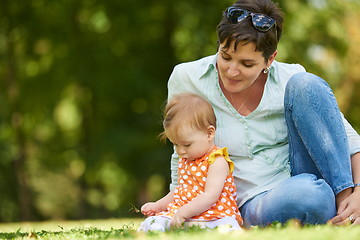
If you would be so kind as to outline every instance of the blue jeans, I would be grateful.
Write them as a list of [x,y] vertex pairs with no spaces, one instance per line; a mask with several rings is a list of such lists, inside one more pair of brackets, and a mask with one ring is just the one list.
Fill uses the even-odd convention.
[[291,77],[286,87],[284,103],[285,107],[285,116],[288,129],[289,154],[291,177],[273,189],[258,195],[244,204],[240,210],[246,227],[253,225],[265,226],[273,222],[279,222],[284,223],[291,219],[297,219],[306,224],[323,224],[336,215],[335,195],[345,189],[353,186],[349,148],[346,134],[336,100],[328,84],[322,79],[310,73],[299,73]]

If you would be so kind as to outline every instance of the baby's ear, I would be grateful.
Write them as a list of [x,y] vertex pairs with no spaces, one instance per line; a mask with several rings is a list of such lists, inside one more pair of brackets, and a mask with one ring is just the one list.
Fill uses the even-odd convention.
[[213,125],[209,125],[207,128],[208,137],[211,142],[213,140],[215,136],[215,132],[216,130],[214,126]]

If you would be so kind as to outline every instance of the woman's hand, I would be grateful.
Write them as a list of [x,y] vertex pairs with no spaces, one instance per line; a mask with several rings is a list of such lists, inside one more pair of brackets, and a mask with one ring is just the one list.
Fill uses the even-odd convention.
[[336,216],[330,220],[334,225],[345,225],[350,223],[355,224],[360,224],[360,188],[356,187],[352,193],[342,201],[341,202],[338,206],[338,211]]

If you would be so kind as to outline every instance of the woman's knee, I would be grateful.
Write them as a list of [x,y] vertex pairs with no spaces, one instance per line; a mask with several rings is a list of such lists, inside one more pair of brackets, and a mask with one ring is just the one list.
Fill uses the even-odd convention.
[[291,76],[287,84],[288,91],[289,90],[297,89],[295,90],[297,91],[305,89],[309,90],[310,89],[314,89],[321,88],[325,86],[329,86],[326,81],[318,76],[311,73],[305,72],[295,73],[292,77]]
[[285,115],[287,120],[292,119],[295,121],[303,121],[301,120],[309,121],[310,118],[312,118],[319,120],[323,114],[327,115],[339,116],[339,111],[335,97],[329,85],[321,78],[313,74],[309,73],[297,73],[289,79],[289,81],[287,84],[285,92],[284,105],[286,114]]
[[289,80],[286,87],[285,94],[285,101],[291,101],[292,98],[295,98],[295,100],[301,100],[306,101],[314,97],[318,98],[321,96],[321,92],[328,96],[329,91],[332,92],[327,82],[321,78],[316,75],[306,72],[299,72],[301,73],[294,74]]

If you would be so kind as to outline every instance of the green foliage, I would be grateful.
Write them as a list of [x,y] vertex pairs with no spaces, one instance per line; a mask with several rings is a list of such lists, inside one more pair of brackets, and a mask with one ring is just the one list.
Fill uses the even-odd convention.
[[46,231],[44,230],[37,232],[32,231],[28,233],[21,232],[20,229],[14,233],[0,233],[0,239],[24,239],[25,236],[29,239],[35,239],[39,238],[44,239],[100,239],[112,239],[135,238],[136,233],[137,232],[127,226],[123,226],[123,228],[117,229],[103,230],[95,228],[83,229],[72,229],[68,231]]
[[[138,209],[144,201],[155,200],[167,191],[169,182],[169,159],[172,149],[170,144],[162,145],[156,137],[161,131],[161,108],[166,98],[166,82],[175,64],[184,61],[190,61],[216,52],[217,47],[215,30],[222,12],[232,1],[201,0],[197,1],[183,0],[115,1],[75,0],[43,1],[0,0],[0,221],[97,218],[134,216],[138,214],[129,210],[133,203]],[[355,50],[360,40],[357,30],[359,4],[355,1],[328,0],[306,1],[296,0],[288,1],[282,0],[278,2],[286,14],[285,31],[279,49],[278,60],[301,63],[310,71],[326,78],[335,89],[340,101],[343,111],[355,128],[360,129],[359,108],[359,84],[356,63],[360,56]]]
[[[212,240],[224,238],[231,240],[236,239],[252,240],[269,239],[269,240],[282,239],[296,240],[309,239],[319,240],[324,239],[328,240],[345,238],[348,240],[358,239],[360,232],[359,226],[348,226],[336,227],[328,225],[308,226],[300,226],[297,222],[291,221],[284,225],[274,223],[274,224],[266,228],[260,228],[256,227],[240,231],[228,232],[227,228],[219,228],[211,230],[196,228],[193,227],[188,229],[163,232],[151,232],[145,233],[136,231],[139,221],[135,220],[136,224],[130,223],[118,225],[118,221],[108,222],[110,221],[92,221],[92,226],[71,227],[71,225],[78,225],[78,222],[69,222],[71,223],[61,222],[67,226],[65,228],[60,225],[53,229],[47,229],[46,222],[41,225],[36,225],[36,229],[25,231],[21,229],[21,223],[12,227],[19,227],[17,230],[0,233],[0,239],[42,239],[46,240],[65,239],[191,239],[207,239]],[[4,226],[0,225],[0,229]]]

